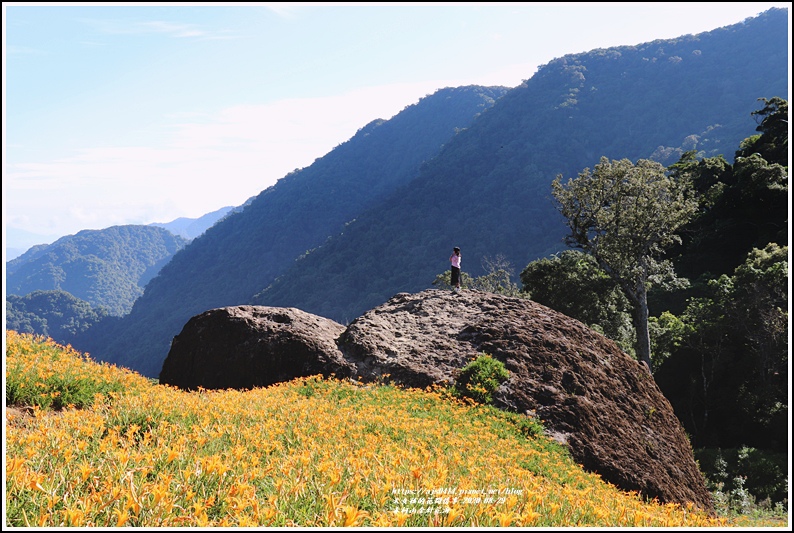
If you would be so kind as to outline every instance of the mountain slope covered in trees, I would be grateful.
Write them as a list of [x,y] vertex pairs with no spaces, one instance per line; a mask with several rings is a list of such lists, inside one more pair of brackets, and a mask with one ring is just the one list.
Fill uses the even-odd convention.
[[111,316],[121,316],[128,313],[136,299],[142,295],[145,286],[187,241],[162,228],[139,225],[126,225],[97,230],[83,230],[74,235],[65,236],[48,245],[35,246],[19,257],[6,263],[6,289],[8,295],[24,296],[35,291],[65,291],[96,308],[104,307]]
[[97,356],[129,366],[149,376],[157,376],[172,339],[191,316],[211,308],[244,303],[292,264],[295,258],[320,245],[330,236],[343,230],[345,224],[415,177],[421,164],[433,157],[456,130],[469,126],[476,115],[488,108],[506,92],[506,87],[472,87],[442,89],[409,106],[389,120],[376,119],[360,129],[355,136],[306,168],[294,171],[250,201],[241,211],[228,215],[178,253],[146,290],[129,315],[120,321],[109,321],[80,340],[79,347]]
[[41,291],[37,290],[23,296],[7,295],[6,302],[6,329],[19,332],[47,336],[58,342],[66,345],[70,344],[79,333],[83,333],[108,316],[107,310],[101,307],[97,309],[92,308],[89,303],[79,299],[67,292],[60,290]]
[[[667,165],[692,148],[705,157],[731,153],[756,127],[747,117],[759,106],[757,98],[788,93],[788,10],[772,10],[736,25],[697,35],[566,56],[550,62],[522,85],[504,94],[490,109],[480,100],[477,118],[452,137],[452,126],[441,131],[434,148],[417,157],[417,137],[434,130],[440,117],[418,112],[419,108],[444,100],[455,90],[443,90],[386,122],[376,121],[306,169],[291,173],[262,194],[241,213],[226,218],[180,252],[150,285],[127,317],[84,335],[77,347],[103,359],[125,365],[151,376],[157,375],[170,340],[190,317],[209,308],[244,303],[290,306],[345,322],[400,291],[415,291],[428,287],[438,273],[448,269],[447,258],[453,245],[462,246],[464,273],[482,273],[481,259],[503,255],[516,268],[561,249],[565,228],[550,199],[550,183],[557,174],[571,176],[605,156],[611,158],[654,158]],[[412,118],[409,137],[388,136],[384,133]]]
[[[409,186],[375,209],[363,214],[342,234],[302,260],[254,299],[257,304],[295,307],[341,321],[348,321],[399,291],[413,292],[428,287],[438,273],[446,270],[452,246],[462,247],[464,271],[474,276],[484,274],[483,259],[501,257],[519,270],[531,261],[562,249],[566,229],[551,200],[550,183],[558,173],[568,178],[597,163],[602,155],[611,159],[654,159],[668,166],[688,150],[695,150],[700,156],[732,155],[741,142],[753,133],[756,125],[750,113],[762,107],[757,98],[788,94],[787,11],[777,9],[739,24],[694,36],[566,56],[541,67],[536,75],[501,99],[469,128],[455,137]],[[317,272],[322,272],[322,288],[310,284]]]

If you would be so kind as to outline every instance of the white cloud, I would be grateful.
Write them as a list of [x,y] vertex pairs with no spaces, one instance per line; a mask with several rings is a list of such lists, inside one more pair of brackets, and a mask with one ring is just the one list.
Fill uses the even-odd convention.
[[[232,106],[214,115],[182,115],[167,126],[168,134],[162,144],[83,148],[69,157],[48,161],[30,161],[7,165],[3,190],[18,201],[4,207],[6,224],[43,233],[73,233],[82,229],[98,229],[117,224],[163,222],[182,216],[197,217],[226,205],[239,205],[295,169],[307,166],[353,136],[357,130],[376,118],[388,119],[442,85],[428,83],[364,88],[340,95],[321,98],[284,100],[270,104]],[[38,220],[30,220],[28,213],[34,211],[47,213]]]
[[307,9],[309,6],[298,3],[266,3],[261,6],[283,18],[296,18],[301,11]]
[[211,31],[191,24],[177,23],[159,20],[152,20],[139,22],[126,20],[100,19],[82,19],[84,23],[88,24],[100,33],[112,35],[134,35],[157,34],[178,38],[225,39],[236,38],[236,31],[224,30]]
[[9,45],[3,48],[6,54],[16,55],[39,54],[44,54],[45,52],[41,50],[31,47],[15,45]]

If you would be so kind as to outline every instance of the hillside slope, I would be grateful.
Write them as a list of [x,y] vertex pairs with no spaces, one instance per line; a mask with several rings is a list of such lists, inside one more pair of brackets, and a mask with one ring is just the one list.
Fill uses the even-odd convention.
[[65,236],[48,245],[35,246],[6,265],[6,294],[23,296],[36,291],[63,290],[95,307],[105,307],[110,315],[121,316],[129,312],[134,302],[143,292],[144,287],[187,241],[161,228],[139,225],[126,225],[97,230],[83,230],[74,235]]
[[[472,125],[449,142],[441,153],[423,169],[418,178],[370,211],[362,214],[341,234],[307,256],[251,301],[255,304],[297,308],[345,323],[399,292],[415,292],[430,287],[436,275],[450,268],[447,260],[454,245],[462,248],[462,269],[475,277],[483,273],[482,258],[504,257],[518,272],[530,262],[562,249],[566,229],[551,200],[550,184],[557,174],[572,178],[603,156],[613,159],[653,158],[665,164],[673,164],[685,150],[696,149],[703,156],[725,155],[729,160],[743,139],[756,133],[752,112],[764,106],[757,98],[788,94],[788,10],[772,10],[739,24],[698,35],[566,56],[547,63],[530,79],[507,94]],[[322,286],[311,283],[318,272],[322,272]]]
[[[666,505],[623,492],[594,474],[585,472],[563,448],[545,436],[537,419],[455,401],[445,390],[427,391],[308,377],[249,391],[228,390],[189,392],[153,384],[139,375],[111,366],[94,364],[80,353],[9,331],[7,378],[14,408],[6,410],[6,526],[121,528],[298,527],[459,527],[616,528],[733,527],[766,526],[781,527],[785,522],[718,518],[688,506]],[[67,408],[62,391],[83,400]],[[111,393],[113,402],[100,401]]]
[[247,204],[241,212],[230,214],[193,241],[168,264],[136,303],[129,316],[95,329],[76,341],[76,345],[102,359],[128,366],[150,376],[158,375],[172,339],[190,317],[207,309],[246,302],[290,266],[298,256],[320,245],[330,236],[343,230],[345,224],[414,178],[422,164],[433,157],[456,131],[470,125],[475,116],[491,106],[508,89],[471,86],[442,89],[409,106],[389,120],[375,120],[358,131],[355,136],[306,168],[292,172]]

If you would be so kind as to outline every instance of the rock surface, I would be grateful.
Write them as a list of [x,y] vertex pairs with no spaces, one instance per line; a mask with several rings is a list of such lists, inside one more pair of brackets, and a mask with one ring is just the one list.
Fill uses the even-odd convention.
[[680,422],[645,367],[621,351],[616,344],[577,321],[530,300],[473,291],[456,292],[429,290],[415,294],[401,293],[353,321],[347,328],[333,321],[291,309],[244,306],[211,310],[192,318],[174,340],[160,376],[161,382],[187,388],[247,388],[315,374],[358,377],[365,381],[387,378],[406,386],[423,387],[436,383],[453,383],[460,369],[482,352],[503,361],[511,376],[494,397],[497,406],[539,417],[552,437],[566,444],[575,460],[617,487],[668,503],[692,502],[704,510],[713,511],[713,505]]
[[189,390],[201,387],[207,389],[247,389],[266,386],[298,377],[318,374],[329,375],[336,372],[341,376],[349,375],[352,369],[344,360],[335,343],[345,328],[334,321],[292,308],[276,308],[256,306],[238,306],[210,310],[193,317],[185,325],[181,333],[174,338],[160,375],[160,382]]

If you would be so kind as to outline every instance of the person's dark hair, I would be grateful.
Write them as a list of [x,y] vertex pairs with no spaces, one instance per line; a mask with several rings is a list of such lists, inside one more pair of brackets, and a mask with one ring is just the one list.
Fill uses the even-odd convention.
[[455,252],[460,252],[460,248],[458,247],[454,247],[453,250]]

